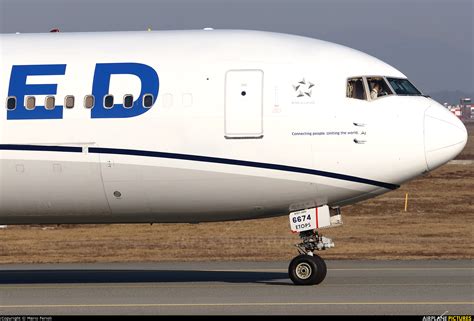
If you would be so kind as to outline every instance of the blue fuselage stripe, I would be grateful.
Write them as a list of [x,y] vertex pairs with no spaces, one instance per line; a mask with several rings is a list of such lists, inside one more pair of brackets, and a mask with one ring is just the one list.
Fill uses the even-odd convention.
[[[209,163],[233,165],[291,172],[300,173],[319,176],[348,181],[376,186],[393,190],[399,188],[399,185],[372,180],[354,176],[324,171],[284,165],[222,158],[184,154],[141,150],[108,148],[88,147],[88,153],[108,154],[123,155],[138,156],[160,158],[184,160]],[[38,151],[65,152],[83,152],[81,147],[58,146],[26,145],[0,144],[0,150]]]
[[62,146],[55,146],[33,145],[24,145],[4,144],[0,144],[0,150],[5,150],[28,151],[40,151],[63,152],[72,152],[81,153],[82,151],[82,147]]

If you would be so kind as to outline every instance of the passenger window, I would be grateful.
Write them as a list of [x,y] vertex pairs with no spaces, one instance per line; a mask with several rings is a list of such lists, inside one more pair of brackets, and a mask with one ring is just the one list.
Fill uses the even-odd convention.
[[133,104],[133,95],[125,95],[124,98],[124,104],[123,104],[125,108],[132,108]]
[[94,107],[95,103],[95,99],[93,95],[86,95],[84,99],[84,107],[88,109],[90,109]]
[[45,108],[48,110],[53,110],[55,107],[55,97],[53,96],[47,96],[45,99]]
[[167,108],[173,106],[173,95],[169,93],[165,93],[167,94],[162,95],[163,106]]
[[367,77],[367,82],[369,86],[371,100],[377,99],[379,97],[388,95],[392,95],[393,93],[387,83],[383,77]]
[[367,100],[366,92],[362,76],[357,78],[351,78],[347,80],[346,96],[349,98],[359,99],[362,100]]
[[147,108],[151,108],[153,104],[153,95],[151,94],[145,94],[143,97],[143,107]]
[[193,98],[192,94],[188,93],[186,93],[182,95],[182,102],[183,106],[188,107],[192,106]]
[[65,107],[69,109],[73,108],[75,103],[75,99],[74,96],[70,95],[69,95],[65,97],[64,103]]
[[29,110],[34,110],[36,106],[36,101],[34,96],[28,96],[26,99],[26,109]]
[[114,103],[114,99],[113,95],[107,95],[105,96],[104,97],[104,107],[108,109],[111,109],[113,107]]
[[11,96],[7,98],[7,110],[14,110],[16,109],[16,105],[17,101],[16,98],[17,97]]

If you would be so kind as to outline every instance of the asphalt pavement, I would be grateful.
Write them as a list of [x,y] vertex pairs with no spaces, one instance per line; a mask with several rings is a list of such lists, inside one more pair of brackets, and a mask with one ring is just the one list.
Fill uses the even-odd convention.
[[288,278],[287,269],[288,262],[216,262],[76,264],[24,265],[4,265],[0,267],[0,315],[11,315],[112,314],[116,315],[135,314],[296,314],[318,315],[323,314],[412,314],[421,315],[474,314],[474,265],[472,260],[436,261],[335,261],[327,261],[328,271],[326,279],[318,286],[294,286]]

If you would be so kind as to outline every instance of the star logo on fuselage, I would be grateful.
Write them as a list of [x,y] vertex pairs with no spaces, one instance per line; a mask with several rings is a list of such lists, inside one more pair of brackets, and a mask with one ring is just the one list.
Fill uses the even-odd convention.
[[312,88],[316,85],[309,81],[307,81],[303,78],[302,80],[293,85],[293,88],[296,94],[296,97],[303,97],[307,96],[308,97],[312,97]]

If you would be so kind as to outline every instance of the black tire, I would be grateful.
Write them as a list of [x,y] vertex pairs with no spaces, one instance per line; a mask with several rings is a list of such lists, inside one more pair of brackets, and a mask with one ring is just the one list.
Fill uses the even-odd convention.
[[313,258],[319,265],[320,268],[318,272],[318,276],[317,280],[315,284],[320,284],[325,278],[327,274],[327,267],[325,262],[320,256],[316,255],[314,255]]
[[293,259],[290,263],[289,268],[289,276],[295,285],[313,285],[321,283],[324,279],[327,271],[326,266],[323,260],[318,256],[303,255],[299,255]]

